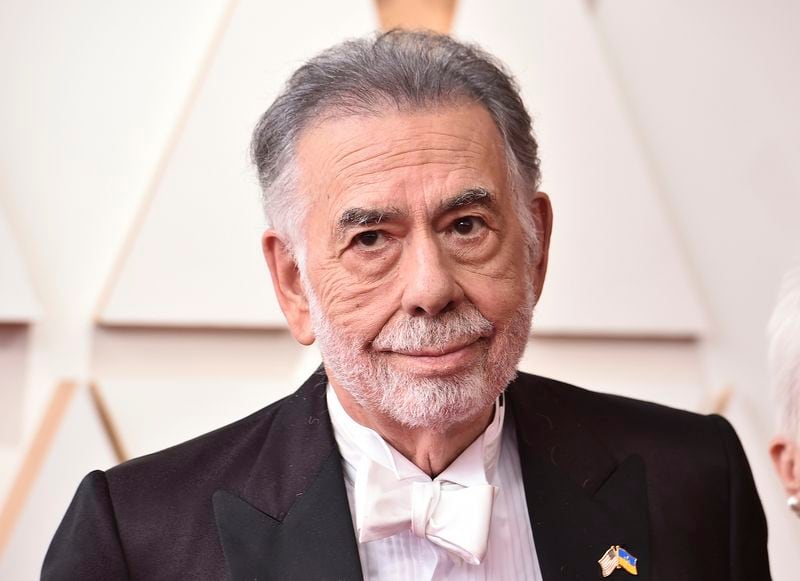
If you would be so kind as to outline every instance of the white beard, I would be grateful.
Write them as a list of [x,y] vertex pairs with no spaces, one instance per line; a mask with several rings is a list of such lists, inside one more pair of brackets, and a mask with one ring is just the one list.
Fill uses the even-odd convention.
[[[516,375],[516,367],[524,351],[529,334],[535,298],[532,286],[528,286],[525,301],[505,328],[497,329],[484,317],[472,303],[465,302],[452,311],[444,312],[434,317],[410,316],[388,323],[372,342],[367,338],[355,336],[335,327],[325,316],[308,280],[303,283],[308,297],[312,324],[327,372],[349,392],[356,402],[367,410],[389,416],[403,426],[443,431],[455,424],[465,422],[482,413],[492,404]],[[390,366],[387,355],[379,352],[378,348],[393,351],[435,347],[490,336],[489,342],[479,363],[460,373],[441,377],[425,377]]]

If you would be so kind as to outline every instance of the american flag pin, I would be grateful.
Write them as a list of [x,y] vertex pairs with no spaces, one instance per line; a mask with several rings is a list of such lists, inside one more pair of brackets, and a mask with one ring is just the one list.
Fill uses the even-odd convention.
[[601,574],[603,578],[610,576],[616,569],[622,569],[632,575],[638,575],[637,566],[637,558],[632,554],[618,545],[612,545],[598,561],[601,570]]

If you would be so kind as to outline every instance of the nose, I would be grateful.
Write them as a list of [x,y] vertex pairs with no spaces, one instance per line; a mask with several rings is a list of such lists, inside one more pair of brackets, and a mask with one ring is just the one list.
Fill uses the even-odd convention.
[[456,307],[464,298],[463,290],[454,277],[451,265],[434,238],[426,236],[408,244],[402,264],[402,279],[404,286],[402,297],[402,308],[408,314],[414,316],[433,316]]

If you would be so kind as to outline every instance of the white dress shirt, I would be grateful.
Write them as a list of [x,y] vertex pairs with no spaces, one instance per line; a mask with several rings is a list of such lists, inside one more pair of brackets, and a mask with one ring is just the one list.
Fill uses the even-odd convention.
[[[456,482],[461,485],[490,484],[498,487],[491,518],[486,556],[479,565],[470,565],[425,538],[416,536],[410,529],[385,538],[357,544],[365,581],[451,580],[456,581],[502,580],[517,581],[522,580],[541,581],[541,574],[534,545],[523,486],[517,445],[513,422],[504,422],[505,408],[498,399],[492,424],[436,479],[445,482]],[[326,396],[336,441],[342,457],[346,488],[357,537],[356,508],[359,504],[355,488],[359,467],[365,457],[395,471],[403,477],[410,475],[420,476],[425,474],[372,430],[355,422],[345,411],[330,384]]]

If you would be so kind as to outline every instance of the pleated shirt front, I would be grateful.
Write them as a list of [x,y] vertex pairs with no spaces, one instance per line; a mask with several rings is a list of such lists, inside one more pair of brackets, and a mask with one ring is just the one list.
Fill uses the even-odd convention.
[[[491,518],[486,556],[479,565],[471,565],[453,556],[446,550],[415,534],[409,529],[386,538],[357,544],[365,581],[449,580],[454,581],[518,581],[523,580],[542,581],[530,524],[523,485],[517,444],[513,421],[504,421],[505,413],[501,398],[496,405],[493,422],[438,478],[447,478],[447,471],[452,469],[458,472],[459,478],[488,483],[498,487]],[[327,400],[337,444],[341,453],[346,488],[357,539],[355,484],[359,467],[365,455],[389,468],[407,473],[412,470],[422,472],[374,431],[357,423],[346,413],[330,384],[327,390]]]

